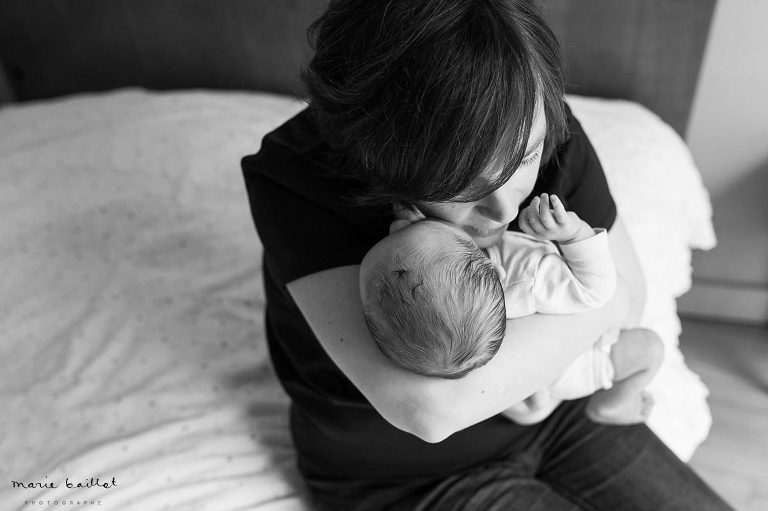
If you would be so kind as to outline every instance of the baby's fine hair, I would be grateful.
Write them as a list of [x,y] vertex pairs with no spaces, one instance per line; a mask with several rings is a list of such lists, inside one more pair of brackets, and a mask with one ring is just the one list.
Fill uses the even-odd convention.
[[472,370],[483,365],[495,355],[502,341],[506,325],[504,295],[498,273],[489,259],[469,241],[456,237],[456,242],[438,247],[408,247],[396,256],[396,268],[376,269],[373,273],[372,294],[364,305],[364,315],[368,328],[380,350],[400,367],[424,375],[448,378],[460,378]]

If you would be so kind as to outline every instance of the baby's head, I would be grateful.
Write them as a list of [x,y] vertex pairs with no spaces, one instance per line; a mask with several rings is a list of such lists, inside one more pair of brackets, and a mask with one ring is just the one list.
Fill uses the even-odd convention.
[[366,323],[380,350],[399,366],[424,375],[457,378],[484,364],[494,356],[502,341],[506,326],[504,296],[497,269],[464,231],[450,224],[434,220],[425,220],[396,231],[373,247],[363,259],[360,276],[360,289]]

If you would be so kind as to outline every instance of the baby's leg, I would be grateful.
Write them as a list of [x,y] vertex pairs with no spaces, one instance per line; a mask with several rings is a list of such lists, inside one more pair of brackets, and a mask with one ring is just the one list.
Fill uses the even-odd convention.
[[622,330],[617,342],[612,347],[610,357],[614,367],[614,385],[609,389],[596,392],[591,398],[586,410],[589,417],[596,422],[615,424],[630,424],[644,422],[647,418],[653,405],[653,398],[644,390],[657,371],[663,359],[664,347],[660,338],[652,331],[645,329]]

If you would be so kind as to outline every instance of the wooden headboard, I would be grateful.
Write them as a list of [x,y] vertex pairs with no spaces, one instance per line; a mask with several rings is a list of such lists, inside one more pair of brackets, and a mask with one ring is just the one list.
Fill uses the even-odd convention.
[[[301,95],[298,71],[311,55],[305,28],[324,11],[328,0],[1,0],[0,7],[0,95],[5,81],[6,94],[20,101],[137,85],[153,89],[178,89],[197,88],[259,90]],[[683,135],[686,126],[714,6],[713,0],[541,0],[542,7],[562,42],[566,59],[569,92],[585,95],[632,99],[650,107]]]

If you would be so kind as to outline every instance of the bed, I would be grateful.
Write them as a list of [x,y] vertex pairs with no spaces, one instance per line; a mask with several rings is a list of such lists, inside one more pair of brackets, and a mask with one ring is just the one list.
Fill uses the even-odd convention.
[[[240,157],[257,151],[263,135],[304,107],[295,71],[308,52],[302,31],[322,9],[324,2],[286,2],[275,10],[263,2],[240,2],[172,1],[46,2],[29,0],[0,3],[0,53],[12,102],[0,106],[0,428],[0,509],[75,509],[100,502],[103,510],[310,510],[297,470],[288,425],[288,399],[273,374],[264,339],[260,243],[252,225],[239,166]],[[649,301],[642,323],[659,331],[666,345],[666,360],[650,389],[658,399],[649,424],[680,457],[687,460],[706,437],[711,423],[705,386],[687,366],[677,344],[680,330],[675,300],[690,287],[690,251],[714,246],[709,197],[682,138],[691,99],[665,109],[669,97],[639,86],[595,88],[583,55],[572,60],[570,103],[594,144],[647,276]],[[637,19],[618,14],[604,1],[603,17],[617,40],[658,27],[674,3],[675,15],[692,14],[673,26],[692,41],[678,57],[694,70],[681,78],[677,64],[666,78],[679,98],[690,98],[713,3],[632,1]],[[547,2],[546,7],[572,54],[587,19],[601,4],[590,1],[577,13],[565,2]],[[236,60],[253,58],[259,71],[228,75]],[[192,44],[205,21],[220,28],[204,28],[207,44]],[[646,61],[624,74],[642,78]],[[163,69],[171,61],[179,72]]]

